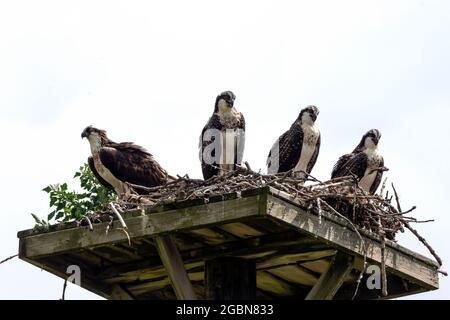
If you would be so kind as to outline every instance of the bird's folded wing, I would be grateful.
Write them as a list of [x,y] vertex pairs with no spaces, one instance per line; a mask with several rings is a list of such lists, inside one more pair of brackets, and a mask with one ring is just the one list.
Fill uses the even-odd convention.
[[123,182],[127,182],[138,185],[149,187],[157,186],[166,182],[168,177],[167,173],[150,154],[144,151],[140,147],[132,148],[134,147],[129,145],[122,147],[118,145],[114,147],[104,147],[100,150],[99,154],[101,162],[116,178]]

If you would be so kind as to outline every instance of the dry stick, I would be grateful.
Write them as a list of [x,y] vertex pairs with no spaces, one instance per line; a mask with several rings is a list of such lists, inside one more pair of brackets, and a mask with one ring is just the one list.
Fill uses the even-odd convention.
[[384,297],[388,296],[387,285],[386,263],[386,245],[385,232],[382,225],[380,216],[379,218],[378,216],[378,222],[381,238],[381,265],[382,285],[382,294]]
[[127,237],[129,246],[131,247],[132,246],[131,241],[130,235],[129,235],[128,231],[124,228],[117,228],[117,230],[119,230],[123,232],[124,232]]
[[108,205],[110,205],[110,207],[119,220],[120,224],[121,224],[123,229],[128,229],[127,226],[119,212],[116,208],[112,202]]
[[[434,257],[440,266],[442,266],[442,260],[437,254],[435,251],[428,243],[416,230],[412,228],[408,222],[404,221],[401,222],[420,240],[427,248]],[[393,189],[396,200],[398,212],[402,212],[399,197],[397,192],[393,183],[391,185]]]
[[18,254],[11,256],[1,261],[0,264],[2,264],[16,257],[18,257]]
[[89,225],[89,230],[92,231],[93,231],[93,226],[90,219],[88,218],[90,217],[85,216],[83,219],[87,221]]
[[386,177],[383,182],[380,192],[380,196],[382,197],[384,191],[386,186],[386,183],[388,178]]

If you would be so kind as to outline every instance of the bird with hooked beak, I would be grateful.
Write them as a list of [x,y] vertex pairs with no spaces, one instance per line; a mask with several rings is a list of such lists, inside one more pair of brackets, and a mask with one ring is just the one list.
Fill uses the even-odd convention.
[[[100,183],[106,188],[114,190],[121,198],[132,195],[135,192],[139,194],[146,194],[145,190],[136,186],[151,187],[162,185],[172,178],[168,174],[159,164],[147,150],[131,142],[126,142],[118,143],[114,142],[107,137],[106,131],[89,126],[82,131],[81,137],[86,138],[89,142],[92,155],[88,159],[88,163],[91,170]],[[131,189],[129,184],[137,185]]]
[[317,160],[320,149],[321,141],[320,132],[315,123],[319,114],[319,109],[315,106],[308,106],[301,110],[299,115],[288,131],[281,135],[271,148],[267,161],[268,173],[275,174],[285,172],[292,170],[297,178],[305,178],[305,173],[310,174]]
[[341,156],[335,165],[332,172],[332,178],[348,176],[354,176],[358,181],[360,187],[367,192],[371,194],[374,194],[379,186],[384,172],[389,170],[384,165],[384,160],[379,150],[378,145],[382,134],[377,129],[373,129],[364,134],[361,140],[352,153]]
[[212,115],[203,129],[200,137],[199,146],[199,154],[203,175],[205,180],[209,179],[214,176],[222,175],[228,172],[236,170],[237,166],[241,164],[245,145],[245,120],[243,114],[237,111],[234,105],[236,96],[230,91],[224,91],[216,97],[213,115]]

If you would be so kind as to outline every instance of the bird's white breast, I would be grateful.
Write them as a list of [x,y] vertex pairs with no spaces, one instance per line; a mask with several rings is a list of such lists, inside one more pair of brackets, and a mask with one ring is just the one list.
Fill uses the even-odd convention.
[[121,194],[125,192],[125,188],[123,183],[114,176],[102,163],[99,157],[99,154],[95,154],[93,155],[94,163],[95,167],[100,176],[113,187],[117,194]]
[[315,152],[318,138],[320,134],[318,129],[313,125],[302,125],[303,135],[303,143],[300,158],[294,170],[295,171],[307,171],[308,166]]
[[368,149],[364,151],[366,154],[368,158],[368,164],[366,170],[362,179],[360,180],[359,185],[362,189],[368,192],[370,192],[371,189],[373,184],[374,183],[377,176],[378,171],[372,171],[380,167],[380,163],[382,158],[378,148],[373,148],[375,149]]

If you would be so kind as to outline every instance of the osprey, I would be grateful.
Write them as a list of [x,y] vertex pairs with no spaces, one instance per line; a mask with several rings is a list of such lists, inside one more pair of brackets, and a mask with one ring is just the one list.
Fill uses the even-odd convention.
[[199,146],[199,153],[204,179],[206,180],[214,176],[221,175],[227,172],[236,170],[236,166],[241,164],[245,143],[245,120],[243,114],[238,112],[234,106],[235,96],[233,92],[229,91],[225,91],[216,97],[214,112],[203,129],[200,137]]
[[378,148],[378,144],[381,137],[380,132],[376,129],[372,129],[366,133],[352,153],[341,156],[335,165],[332,172],[332,178],[354,175],[358,179],[360,188],[374,195],[382,179],[383,172],[388,170],[384,166],[384,160]]
[[[92,155],[88,159],[89,166],[95,176],[103,186],[109,189],[113,189],[119,196],[129,195],[133,192],[125,182],[136,185],[147,187],[154,187],[166,183],[171,178],[168,174],[158,163],[148,151],[141,147],[131,142],[116,143],[107,138],[106,131],[89,126],[82,132],[81,137],[89,140]],[[145,194],[145,191],[136,187],[134,190],[139,194]]]
[[319,129],[315,126],[315,122],[319,113],[317,106],[308,106],[300,112],[298,117],[289,130],[279,137],[271,149],[267,160],[268,174],[274,174],[284,172],[291,170],[294,172],[300,172],[299,177],[304,178],[305,176],[303,172],[310,174],[315,164],[320,150],[321,138]]

